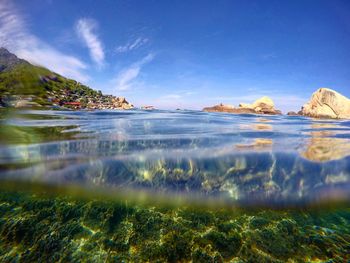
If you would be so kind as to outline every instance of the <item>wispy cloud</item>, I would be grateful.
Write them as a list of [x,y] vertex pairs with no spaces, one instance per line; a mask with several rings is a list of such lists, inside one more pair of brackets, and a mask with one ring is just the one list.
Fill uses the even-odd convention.
[[174,93],[168,94],[159,98],[159,100],[165,100],[163,101],[172,100],[178,100],[183,99],[189,96],[196,94],[198,92],[192,91],[187,91],[183,90],[185,91],[180,91],[176,93]]
[[130,42],[129,42],[125,45],[119,46],[115,48],[115,52],[118,53],[123,53],[137,49],[146,44],[149,40],[146,38],[142,38],[140,37],[135,40],[136,41]]
[[166,95],[160,98],[160,99],[165,100],[177,100],[182,98],[183,96],[179,94],[169,94],[167,95]]
[[57,50],[44,41],[29,32],[24,18],[16,9],[16,8],[11,1],[4,0],[0,0],[0,46],[4,47],[15,53],[21,58],[25,59],[34,64],[44,66],[62,75],[76,79],[80,81],[87,81],[89,77],[82,71],[87,68],[87,65],[76,57],[65,54]]
[[76,30],[81,39],[83,40],[85,44],[89,49],[92,60],[97,63],[98,66],[101,67],[103,66],[105,57],[103,47],[101,42],[98,37],[96,33],[97,27],[97,23],[95,20],[86,18],[82,18],[77,21],[76,28]]
[[122,70],[118,75],[113,81],[115,83],[116,87],[117,90],[122,91],[129,90],[134,83],[136,79],[139,75],[143,66],[148,63],[152,61],[154,58],[154,54],[151,53],[146,56],[140,60],[128,67]]

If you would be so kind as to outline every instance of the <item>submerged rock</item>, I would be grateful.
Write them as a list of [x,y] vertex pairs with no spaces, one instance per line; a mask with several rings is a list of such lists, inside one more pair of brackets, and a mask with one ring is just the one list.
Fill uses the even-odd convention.
[[304,105],[301,110],[301,114],[307,116],[311,117],[324,118],[342,118],[346,119],[350,118],[350,99],[331,89],[325,88],[321,88],[317,90],[317,91],[313,93],[311,98],[309,102]]
[[271,98],[264,96],[253,103],[251,104],[244,103],[240,103],[238,108],[235,107],[231,105],[226,105],[222,104],[216,105],[212,107],[207,107],[203,109],[203,111],[212,112],[224,112],[240,114],[246,113],[261,114],[270,114],[274,115],[277,114],[281,114],[281,110],[276,110],[274,106],[274,103]]

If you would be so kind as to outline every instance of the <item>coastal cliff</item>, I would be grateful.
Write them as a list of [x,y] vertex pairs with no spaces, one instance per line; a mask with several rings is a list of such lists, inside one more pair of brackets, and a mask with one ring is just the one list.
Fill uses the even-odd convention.
[[123,97],[118,97],[111,95],[105,95],[100,91],[94,90],[74,80],[66,78],[43,67],[33,65],[26,61],[19,58],[4,48],[0,48],[0,106],[5,107],[27,108],[29,107],[42,108],[40,107],[49,108],[55,107],[60,108],[85,109],[130,109],[134,106]]

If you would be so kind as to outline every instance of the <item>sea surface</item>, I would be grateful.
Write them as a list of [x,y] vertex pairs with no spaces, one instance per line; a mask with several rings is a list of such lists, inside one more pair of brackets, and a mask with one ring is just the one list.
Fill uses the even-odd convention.
[[181,110],[173,111],[150,110],[107,111],[1,111],[0,123],[0,262],[46,262],[47,258],[62,262],[350,262],[350,121],[315,119],[298,116],[240,115]]

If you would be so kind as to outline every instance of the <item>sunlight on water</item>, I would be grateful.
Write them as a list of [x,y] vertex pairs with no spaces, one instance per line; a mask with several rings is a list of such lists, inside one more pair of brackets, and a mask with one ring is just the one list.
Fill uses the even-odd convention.
[[48,260],[66,262],[323,262],[348,262],[350,253],[350,212],[348,207],[350,182],[350,122],[323,120],[296,117],[217,114],[192,111],[80,111],[24,111],[2,116],[0,131],[0,262],[35,262]]
[[204,202],[214,198],[234,204],[257,204],[281,205],[311,203],[350,198],[348,190],[350,179],[350,122],[335,120],[320,120],[296,117],[217,114],[192,111],[137,111],[119,112],[115,111],[73,112],[46,111],[25,111],[2,122],[3,139],[0,151],[0,177],[4,180],[20,180],[35,183],[65,186],[75,185],[91,189],[91,187],[108,188],[108,192],[141,192],[150,194],[181,195],[181,197],[198,198]]

